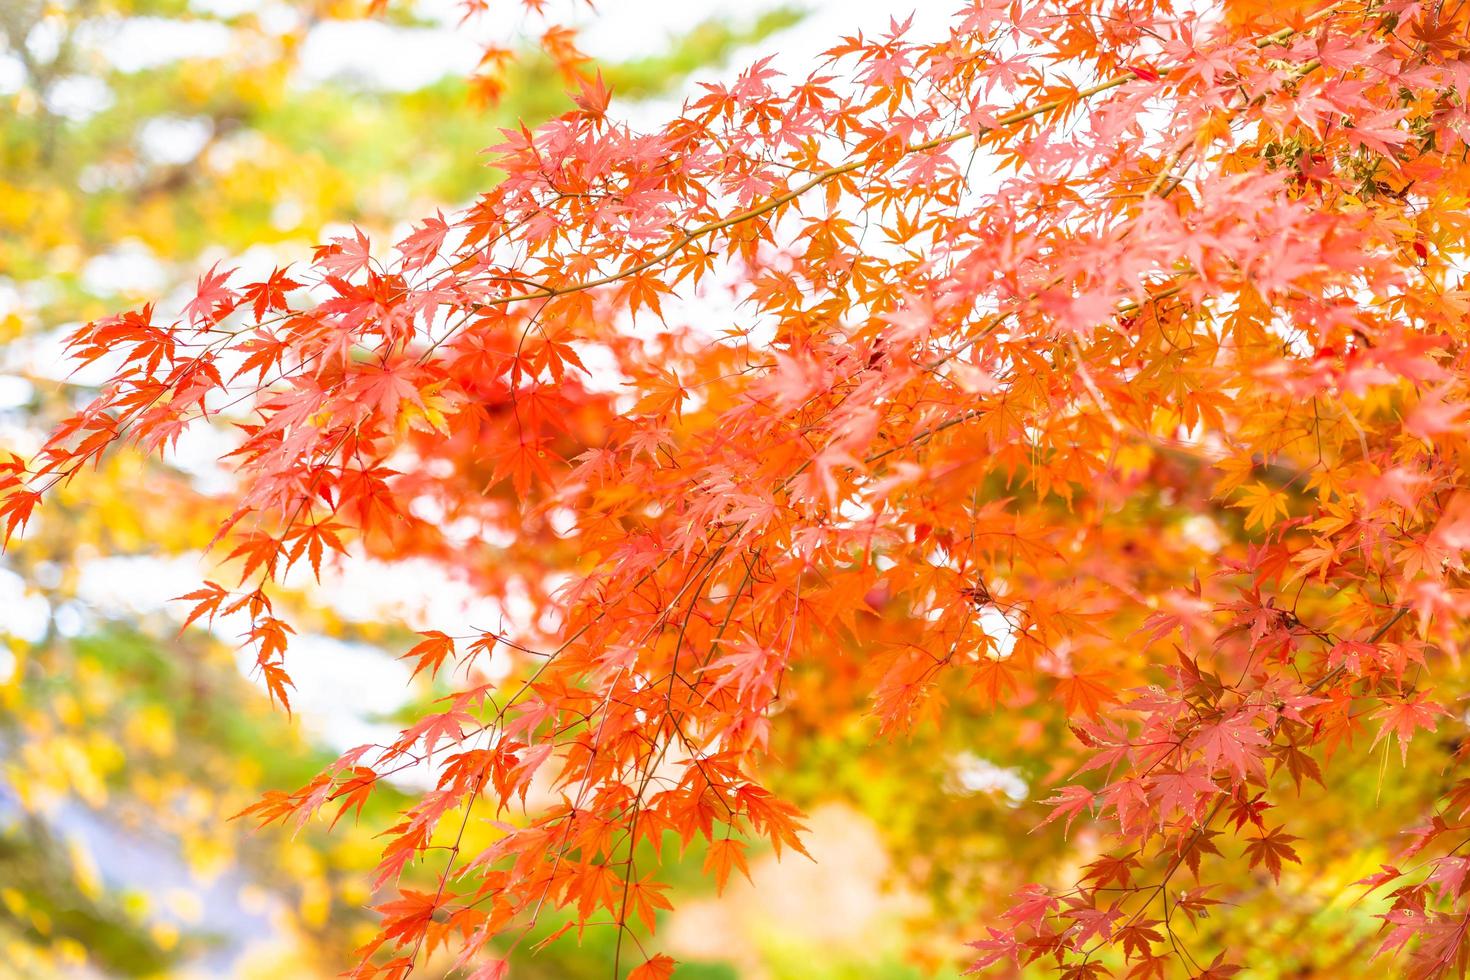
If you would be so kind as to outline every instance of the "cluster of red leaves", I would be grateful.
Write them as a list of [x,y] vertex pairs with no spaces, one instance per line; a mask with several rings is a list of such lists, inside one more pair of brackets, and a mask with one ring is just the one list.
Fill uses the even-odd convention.
[[[409,655],[427,673],[461,667],[471,682],[388,744],[359,747],[301,791],[273,795],[253,809],[265,821],[360,807],[383,777],[432,764],[436,780],[390,832],[374,887],[390,888],[410,861],[444,860],[437,890],[391,897],[358,974],[400,978],[443,943],[484,980],[548,906],[570,910],[576,929],[607,922],[634,941],[669,903],[640,855],[703,837],[717,882],[745,869],[747,840],[800,849],[798,812],[760,784],[776,706],[832,708],[857,691],[883,731],[901,732],[961,696],[994,710],[1047,697],[1080,743],[1080,771],[1052,797],[1053,818],[1113,835],[1070,888],[1025,887],[979,943],[978,968],[1050,957],[1066,977],[1232,974],[1230,956],[1197,964],[1175,933],[1221,900],[1210,887],[1241,862],[1276,879],[1299,858],[1296,835],[1271,813],[1282,793],[1323,778],[1366,723],[1404,752],[1445,715],[1427,672],[1457,661],[1470,530],[1464,284],[1454,262],[1465,255],[1466,14],[1397,0],[1216,20],[1159,0],[974,1],[931,43],[889,34],[842,39],[807,78],[784,80],[765,61],[706,91],[659,132],[636,134],[607,116],[608,93],[588,82],[575,111],[535,131],[507,131],[493,158],[504,179],[459,216],[433,218],[387,253],[359,234],[320,247],[309,266],[245,286],[212,269],[178,320],[158,322],[152,307],[86,325],[72,345],[82,360],[116,359],[113,380],[31,460],[5,463],[0,510],[11,532],[29,520],[40,494],[124,439],[162,452],[190,425],[220,414],[238,427],[236,510],[221,529],[240,585],[197,592],[195,615],[245,612],[265,679],[284,702],[288,631],[267,593],[303,557],[314,572],[346,549],[441,560],[494,596],[529,597],[537,616],[498,635],[428,635]],[[1463,780],[1415,833],[1427,872],[1386,869],[1371,884],[1396,884],[1383,949],[1407,947],[1412,976],[1441,975],[1469,956]],[[520,817],[482,854],[461,853],[465,822],[509,815],[536,782],[560,800]],[[525,668],[498,690],[473,669],[499,647]],[[700,322],[694,296],[738,299],[738,324]],[[639,979],[668,976],[670,959],[645,955]],[[1240,544],[1200,543],[1200,520]]]

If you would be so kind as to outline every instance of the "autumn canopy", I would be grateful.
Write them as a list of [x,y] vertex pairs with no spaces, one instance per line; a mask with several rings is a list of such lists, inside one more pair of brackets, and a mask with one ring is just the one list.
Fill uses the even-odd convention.
[[[1470,784],[1464,708],[1470,497],[1467,200],[1470,195],[1470,3],[1173,4],[1166,0],[982,1],[958,5],[944,33],[837,37],[803,76],[753,63],[731,85],[707,85],[659,128],[630,128],[612,92],[552,24],[546,36],[576,93],[574,112],[500,135],[478,199],[461,212],[424,215],[401,241],[348,234],[255,282],[220,263],[181,310],[149,305],[88,323],[70,342],[77,361],[107,365],[112,379],[31,457],[5,456],[0,515],[13,536],[121,443],[165,456],[192,427],[228,427],[229,503],[188,619],[240,618],[254,667],[284,711],[292,699],[291,591],[349,554],[429,562],[504,606],[505,620],[468,635],[428,630],[404,656],[448,695],[404,724],[398,740],[352,750],[305,785],[276,787],[242,817],[259,823],[349,820],[385,785],[414,786],[371,880],[381,925],[355,975],[403,978],[435,956],[477,980],[507,976],[507,957],[543,916],[565,911],[563,943],[598,928],[618,934],[608,976],[678,977],[654,930],[669,902],[664,866],[691,845],[721,888],[762,849],[804,861],[802,803],[835,752],[926,803],[904,827],[907,875],[981,913],[934,929],[970,941],[979,972],[1095,978],[1253,975],[1298,934],[1310,940],[1293,976],[1457,976],[1470,959]],[[1007,808],[943,790],[942,764],[957,751],[1026,773],[1031,801]]]

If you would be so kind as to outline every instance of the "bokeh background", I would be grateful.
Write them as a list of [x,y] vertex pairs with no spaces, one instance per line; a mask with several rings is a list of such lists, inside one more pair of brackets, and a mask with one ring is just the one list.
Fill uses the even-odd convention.
[[[352,560],[292,597],[294,716],[275,709],[235,655],[228,624],[179,631],[187,605],[172,601],[209,573],[208,545],[230,475],[216,463],[227,431],[193,431],[165,465],[124,452],[54,498],[0,562],[0,977],[324,977],[337,975],[372,931],[366,873],[395,811],[391,794],[377,793],[357,822],[258,831],[230,817],[271,789],[295,789],[343,750],[393,731],[399,716],[443,692],[395,659],[418,627],[450,630],[498,614],[436,569]],[[65,362],[62,339],[77,323],[147,301],[175,308],[200,273],[221,261],[262,276],[354,223],[373,233],[394,234],[421,216],[468,202],[495,178],[480,152],[503,126],[536,122],[569,107],[561,77],[533,48],[501,77],[477,65],[486,43],[520,45],[526,28],[513,13],[462,29],[451,1],[395,5],[387,16],[365,20],[358,5],[327,0],[0,0],[0,448],[26,455],[100,379]],[[674,872],[676,913],[661,913],[659,939],[691,979],[951,976],[960,937],[987,861],[1025,861],[1035,763],[984,757],[985,721],[961,716],[903,746],[869,746],[870,731],[787,731],[803,742],[802,761],[778,787],[809,810],[813,862],[758,857],[749,880],[714,896],[693,850]],[[809,2],[601,2],[580,40],[615,92],[614,111],[637,125],[667,116],[695,86],[767,55],[805,69],[842,34],[887,28],[891,4],[842,0]],[[517,978],[606,977],[610,941],[594,935],[516,960]],[[936,864],[930,843],[943,839],[951,860]]]

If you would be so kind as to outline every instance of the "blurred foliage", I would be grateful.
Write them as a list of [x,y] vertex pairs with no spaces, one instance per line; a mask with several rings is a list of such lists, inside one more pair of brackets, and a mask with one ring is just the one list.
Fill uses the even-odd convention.
[[[268,790],[297,787],[334,758],[315,727],[275,711],[237,665],[227,637],[196,629],[178,636],[176,618],[90,602],[76,555],[159,559],[195,555],[207,547],[216,515],[196,472],[151,464],[125,452],[110,459],[85,489],[69,488],[0,563],[0,576],[18,576],[38,630],[0,617],[0,977],[52,976],[84,968],[109,976],[154,976],[178,971],[233,976],[333,976],[367,934],[365,872],[378,856],[373,835],[392,822],[395,799],[377,793],[356,822],[349,814],[330,835],[324,827],[256,834],[231,817]],[[476,104],[455,72],[409,92],[385,89],[368,78],[303,79],[302,62],[312,32],[359,16],[352,4],[313,0],[292,5],[192,4],[183,0],[5,0],[0,3],[0,77],[19,81],[0,93],[0,367],[14,396],[0,410],[0,448],[24,449],[85,390],[86,378],[66,378],[56,339],[71,324],[186,285],[213,261],[240,253],[283,265],[306,254],[331,223],[356,222],[370,231],[473,198],[493,177],[479,152],[520,119],[533,124],[572,105],[552,64],[533,55],[511,64],[504,101],[491,110]],[[651,56],[599,68],[620,97],[651,96],[798,18],[783,10],[740,27],[708,22]],[[342,639],[395,645],[404,635],[394,625],[347,622],[328,607],[300,609],[303,624]],[[591,938],[567,960],[538,957],[538,977],[592,976],[608,954]],[[432,31],[436,25],[398,4],[387,21],[361,27],[386,32]],[[712,966],[691,976],[728,977],[728,967]]]

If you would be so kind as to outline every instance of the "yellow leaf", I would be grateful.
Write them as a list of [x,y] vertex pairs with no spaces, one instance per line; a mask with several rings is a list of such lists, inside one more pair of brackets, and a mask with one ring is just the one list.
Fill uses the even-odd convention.
[[1283,517],[1288,514],[1287,498],[1284,492],[1273,489],[1258,481],[1250,486],[1242,498],[1230,506],[1249,510],[1244,521],[1247,530],[1257,527],[1265,529],[1275,522],[1277,514]]

